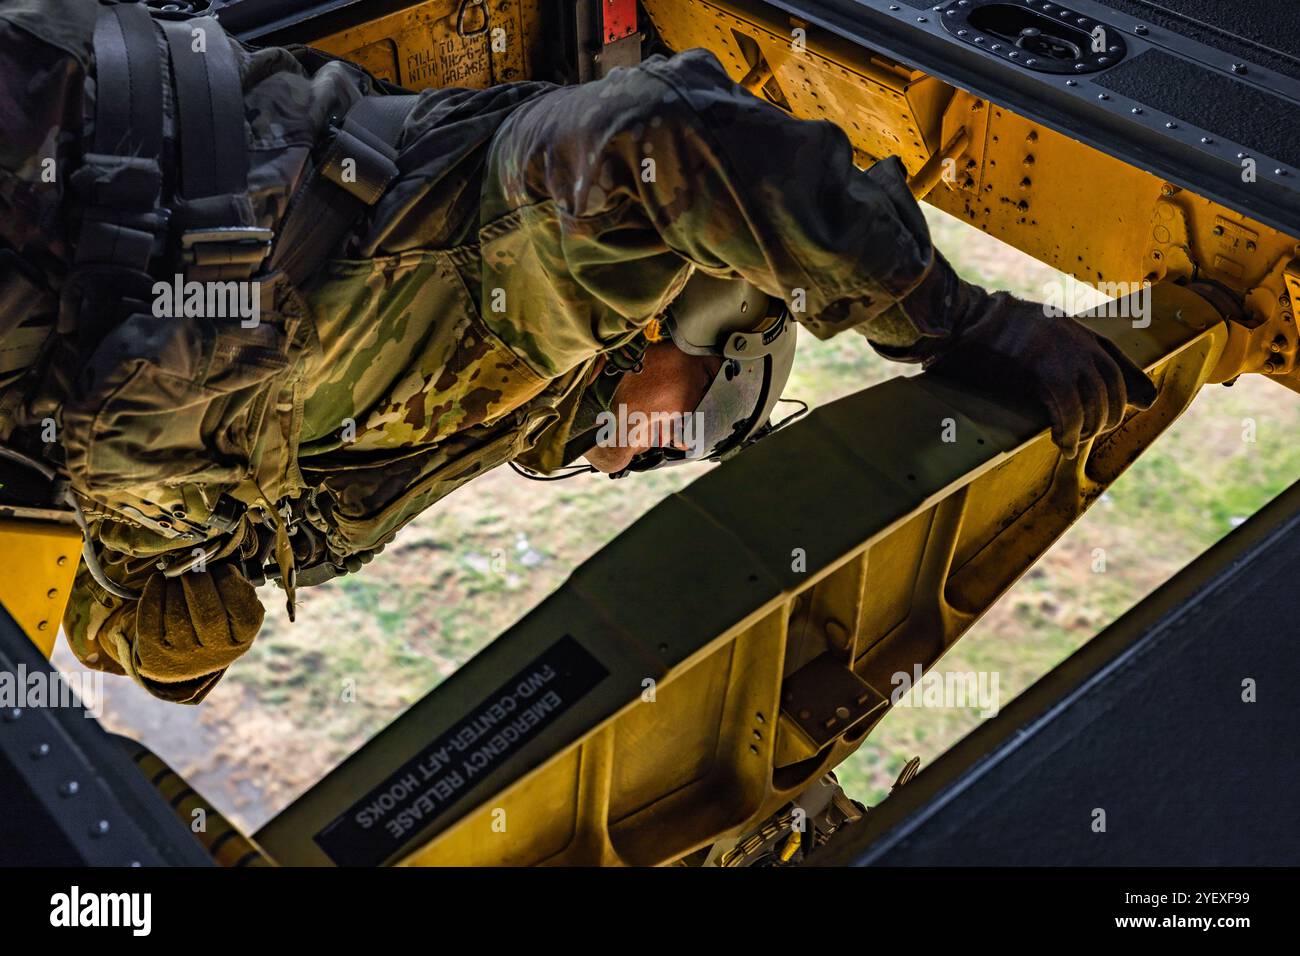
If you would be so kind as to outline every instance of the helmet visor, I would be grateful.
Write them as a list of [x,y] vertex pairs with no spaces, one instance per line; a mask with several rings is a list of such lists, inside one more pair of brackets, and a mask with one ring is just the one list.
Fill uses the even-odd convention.
[[694,430],[689,436],[687,457],[694,460],[712,456],[737,441],[743,440],[756,424],[753,419],[764,406],[764,394],[767,387],[769,361],[766,357],[758,361],[726,360],[693,413],[689,424]]

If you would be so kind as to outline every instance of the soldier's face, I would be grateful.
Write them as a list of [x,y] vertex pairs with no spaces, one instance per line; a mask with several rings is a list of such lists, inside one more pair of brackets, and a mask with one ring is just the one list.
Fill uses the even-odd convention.
[[[674,435],[670,423],[674,418],[695,411],[722,364],[722,358],[691,356],[677,349],[670,341],[651,343],[644,353],[642,371],[638,374],[624,374],[610,407],[615,413],[626,415],[631,425],[625,430],[629,441],[624,445],[596,446],[584,455],[592,466],[605,473],[613,473],[626,467],[636,455],[655,447],[672,447],[688,450],[680,431]],[[645,428],[634,427],[639,417],[633,414],[638,412],[648,420]]]

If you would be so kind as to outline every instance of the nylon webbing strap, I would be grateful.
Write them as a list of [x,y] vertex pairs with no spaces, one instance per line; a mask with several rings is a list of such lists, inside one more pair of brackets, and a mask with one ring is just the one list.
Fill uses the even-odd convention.
[[[321,175],[354,195],[367,205],[374,205],[398,171],[395,162],[397,155],[396,148],[405,119],[417,99],[414,95],[398,96],[368,96],[359,101],[349,112],[321,166]],[[355,167],[351,176],[343,162],[347,158],[354,159]]]
[[270,248],[273,232],[256,226],[247,191],[249,162],[242,85],[234,50],[222,26],[213,17],[195,17],[182,20],[162,20],[161,26],[168,43],[177,107],[180,174],[176,215],[182,249],[181,256],[190,277],[200,279],[247,278],[257,271]]
[[162,146],[162,117],[161,60],[152,19],[144,7],[131,4],[100,7],[94,34],[96,70],[95,130],[92,150],[86,151],[81,168],[72,176],[72,185],[84,199],[84,213],[75,257],[78,265],[118,266],[143,272],[147,268],[160,220],[157,216],[162,180],[158,162]]
[[244,120],[244,105],[237,63],[223,28],[210,16],[179,21],[159,21],[168,42],[178,103],[182,194],[188,199],[245,192],[247,187],[248,159]]
[[160,59],[152,19],[144,7],[133,4],[103,7],[97,19],[93,40],[97,70],[96,123],[95,142],[96,152],[125,156],[158,157],[162,144],[162,97]]
[[271,266],[282,270],[296,286],[322,260],[330,256],[365,209],[375,204],[398,173],[396,158],[403,124],[418,98],[417,94],[364,97],[353,106],[308,179],[298,190],[279,234]]

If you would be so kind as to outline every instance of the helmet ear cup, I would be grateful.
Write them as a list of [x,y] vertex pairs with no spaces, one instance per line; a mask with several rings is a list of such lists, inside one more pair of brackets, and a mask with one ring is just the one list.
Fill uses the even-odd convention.
[[697,270],[667,309],[665,325],[676,347],[689,355],[721,355],[731,333],[747,333],[759,329],[775,314],[780,303],[746,281],[739,279],[719,279]]
[[[776,405],[781,398],[793,367],[797,337],[797,324],[787,312],[782,316],[779,326],[766,335],[768,352],[758,361],[762,363],[763,384],[761,392],[753,406],[752,414],[743,427],[738,429],[733,439],[719,448],[715,457],[726,456],[763,435]],[[739,365],[743,369],[747,362],[741,361]]]
[[768,433],[771,415],[782,395],[792,370],[796,349],[797,323],[784,311],[773,325],[760,333],[733,333],[759,342],[752,350],[747,349],[740,354],[756,353],[753,358],[726,357],[700,402],[692,412],[694,429],[701,437],[699,449],[690,455],[668,452],[665,460],[636,462],[635,470],[690,460],[721,460]]
[[[768,433],[770,417],[788,381],[794,362],[797,324],[781,300],[773,298],[743,279],[721,279],[696,270],[665,312],[662,325],[677,349],[689,355],[725,358],[699,405],[688,414],[699,416],[706,440],[692,457],[677,449],[655,448],[637,455],[626,468],[610,477],[698,460],[721,460]],[[568,464],[595,445],[595,430],[580,427],[571,433],[563,456]],[[581,401],[589,412],[604,406],[589,386]],[[574,420],[591,424],[580,414]],[[620,376],[632,369],[618,369]]]
[[[794,360],[797,324],[781,300],[772,298],[743,279],[720,279],[696,270],[666,312],[664,324],[675,346],[686,354],[724,356],[725,361],[695,412],[704,419],[706,458],[717,459],[727,457],[748,442],[766,434],[765,428],[790,376]],[[638,463],[653,468],[690,458],[669,454],[666,460]]]
[[772,341],[768,355],[768,377],[761,406],[750,430],[744,440],[753,439],[767,424],[788,383],[795,360],[798,324],[788,312],[782,316],[780,331]]

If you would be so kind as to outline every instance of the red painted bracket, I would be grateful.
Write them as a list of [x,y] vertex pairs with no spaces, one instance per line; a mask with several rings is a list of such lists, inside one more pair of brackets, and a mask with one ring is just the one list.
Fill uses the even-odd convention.
[[637,0],[601,0],[602,18],[602,39],[607,45],[618,41],[637,32]]

